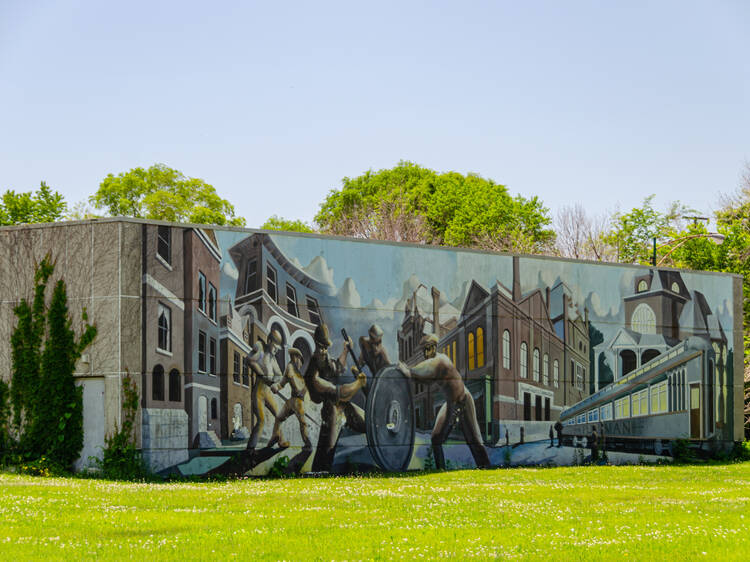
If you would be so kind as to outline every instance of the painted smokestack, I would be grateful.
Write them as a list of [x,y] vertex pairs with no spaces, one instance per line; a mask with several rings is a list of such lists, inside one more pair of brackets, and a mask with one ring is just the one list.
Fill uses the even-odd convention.
[[439,310],[440,292],[434,285],[431,289],[431,292],[433,304],[433,332],[438,338],[440,337],[439,330]]
[[520,276],[519,257],[514,255],[513,260],[513,287],[512,291],[513,301],[517,303],[521,299]]

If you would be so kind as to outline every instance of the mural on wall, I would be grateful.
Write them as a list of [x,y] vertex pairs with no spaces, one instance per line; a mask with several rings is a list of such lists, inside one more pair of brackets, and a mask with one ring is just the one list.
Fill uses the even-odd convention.
[[[187,229],[176,241],[177,227],[158,226],[156,256],[148,268],[173,267],[185,284],[185,300],[158,299],[144,318],[157,324],[156,352],[149,356],[144,415],[144,453],[154,469],[189,474],[264,474],[275,464],[288,472],[333,472],[378,469],[393,471],[431,467],[481,467],[542,463],[571,464],[584,455],[617,461],[640,455],[669,455],[676,440],[690,440],[696,447],[732,441],[732,278],[674,271],[620,266],[276,234]],[[172,342],[185,332],[180,351]]]

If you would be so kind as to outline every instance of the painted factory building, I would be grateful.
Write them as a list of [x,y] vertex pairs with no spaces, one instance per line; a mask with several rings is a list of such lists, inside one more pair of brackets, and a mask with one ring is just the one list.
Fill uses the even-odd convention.
[[593,430],[609,437],[602,446],[613,455],[669,455],[674,441],[684,439],[697,449],[725,448],[742,438],[741,280],[737,276],[325,237],[115,218],[65,223],[0,228],[0,257],[7,273],[0,280],[0,378],[10,380],[10,335],[16,323],[13,306],[33,288],[34,265],[49,253],[55,263],[55,278],[65,279],[74,327],[84,309],[98,328],[98,337],[78,362],[75,374],[84,394],[84,446],[78,468],[102,451],[105,436],[122,422],[121,380],[128,374],[136,379],[141,399],[136,440],[152,470],[166,474],[262,474],[285,455],[289,471],[344,471],[353,466],[389,470],[419,469],[427,465],[478,466],[574,462],[575,447],[588,444]]

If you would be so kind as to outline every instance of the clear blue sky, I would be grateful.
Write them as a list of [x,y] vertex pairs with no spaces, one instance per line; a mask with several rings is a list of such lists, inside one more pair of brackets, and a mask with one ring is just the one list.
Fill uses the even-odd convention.
[[581,202],[594,212],[637,206],[644,196],[655,192],[657,207],[676,199],[710,212],[719,192],[733,192],[750,153],[750,1],[571,2],[189,2],[0,0],[0,189],[31,190],[43,179],[73,203],[87,198],[106,174],[161,162],[212,183],[254,227],[273,214],[311,220],[325,194],[346,176],[391,166],[403,158],[440,171],[475,172],[507,185],[511,192],[539,196],[553,211],[565,204]]

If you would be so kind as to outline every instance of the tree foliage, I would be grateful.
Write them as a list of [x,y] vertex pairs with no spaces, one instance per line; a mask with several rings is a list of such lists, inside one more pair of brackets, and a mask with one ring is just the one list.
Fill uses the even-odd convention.
[[551,223],[547,210],[537,198],[512,197],[504,186],[474,174],[463,175],[456,172],[439,173],[410,162],[401,161],[395,167],[374,172],[370,170],[355,178],[344,178],[340,189],[331,190],[321,205],[315,219],[322,232],[368,238],[462,246],[475,246],[509,250],[522,248],[527,251],[539,251],[554,241],[554,233],[546,227]]
[[314,228],[310,225],[300,220],[295,220],[287,219],[274,215],[273,215],[260,226],[261,229],[268,230],[308,233],[315,232]]
[[112,216],[122,216],[204,224],[245,226],[244,218],[235,216],[234,206],[228,201],[219,197],[214,187],[201,179],[184,176],[181,172],[168,167],[163,164],[156,164],[146,169],[138,167],[117,175],[109,174],[101,183],[97,191],[88,201],[98,209],[104,209]]
[[96,335],[96,328],[88,323],[85,312],[80,336],[76,336],[68,310],[66,288],[63,280],[56,281],[48,307],[45,298],[47,284],[54,270],[54,266],[48,254],[36,268],[34,298],[31,304],[24,298],[14,310],[19,321],[11,336],[12,358],[11,402],[13,407],[13,420],[19,439],[18,448],[29,459],[46,458],[63,466],[70,466],[78,456],[83,445],[83,415],[82,388],[75,385],[74,374],[75,365],[84,349],[90,345]]
[[24,192],[18,193],[8,189],[2,196],[0,203],[0,226],[28,223],[36,223],[53,222],[63,217],[67,209],[67,205],[60,193],[53,191],[45,182],[41,182],[40,187],[36,192]]

